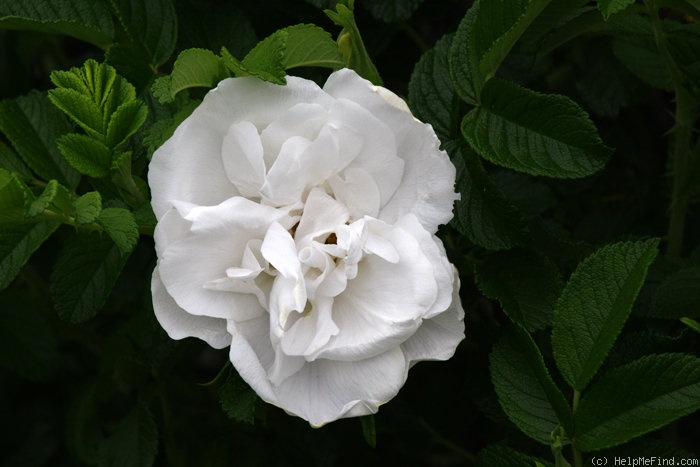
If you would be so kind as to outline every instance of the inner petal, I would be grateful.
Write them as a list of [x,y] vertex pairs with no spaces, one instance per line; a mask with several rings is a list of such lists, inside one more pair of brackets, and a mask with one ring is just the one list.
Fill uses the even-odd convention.
[[236,187],[243,196],[250,198],[259,198],[258,192],[263,184],[265,175],[265,167],[263,157],[263,146],[256,127],[252,123],[244,121],[232,124],[222,142],[221,153],[224,168],[229,179]]

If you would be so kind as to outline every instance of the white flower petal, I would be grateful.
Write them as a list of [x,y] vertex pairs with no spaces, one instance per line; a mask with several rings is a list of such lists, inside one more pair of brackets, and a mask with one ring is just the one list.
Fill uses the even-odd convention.
[[216,349],[221,349],[231,344],[231,336],[226,329],[227,325],[226,320],[193,315],[180,308],[166,290],[160,278],[157,266],[153,273],[151,286],[155,315],[161,325],[171,338],[177,340],[192,336],[203,340]]
[[244,121],[232,124],[222,141],[221,154],[224,168],[229,179],[236,187],[242,196],[250,198],[255,198],[259,196],[259,191],[264,182],[266,169],[264,164],[262,143],[256,127],[252,123]]
[[366,360],[351,362],[343,362],[327,360],[319,360],[309,363],[275,389],[275,404],[281,406],[286,410],[304,418],[314,426],[320,426],[340,418],[365,415],[376,413],[379,407],[395,396],[406,380],[408,364],[402,351],[398,347],[387,352]]
[[328,344],[312,357],[348,361],[372,357],[399,345],[414,333],[421,323],[423,315],[428,312],[437,298],[438,287],[433,276],[433,269],[416,239],[401,229],[394,229],[387,236],[399,253],[399,261],[391,263],[375,255],[365,256],[358,266],[357,276],[348,282],[344,291],[334,299],[333,320],[339,328],[339,333],[330,340]]
[[405,342],[401,346],[410,362],[426,360],[446,360],[452,357],[459,342],[464,339],[464,314],[459,295],[459,279],[456,269],[453,268],[454,280],[453,301],[448,309],[430,319],[424,320],[418,331]]
[[161,255],[159,263],[160,275],[168,291],[180,307],[192,314],[229,319],[249,319],[265,312],[255,295],[235,293],[208,289],[204,286],[226,276],[227,268],[241,266],[243,253],[250,240],[263,237],[270,223],[285,217],[285,212],[237,197],[226,201],[217,206],[196,208],[190,211],[195,220],[190,231],[183,237],[167,246]]

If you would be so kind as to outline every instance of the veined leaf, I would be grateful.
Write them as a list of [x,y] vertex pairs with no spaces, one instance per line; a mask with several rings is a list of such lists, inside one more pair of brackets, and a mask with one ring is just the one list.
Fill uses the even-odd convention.
[[522,34],[542,10],[546,7],[550,0],[476,0],[459,25],[450,54],[450,64],[455,84],[462,98],[471,103],[478,101],[484,84],[493,77],[503,61]]
[[31,256],[52,233],[57,229],[60,224],[56,222],[41,221],[36,223],[8,226],[3,226],[0,232],[0,290],[4,289],[11,283]]
[[7,146],[4,142],[0,141],[0,168],[16,173],[17,175],[26,180],[32,178],[33,176],[30,170],[13,150]]
[[474,243],[488,249],[495,250],[502,250],[511,248],[520,244],[524,238],[527,230],[519,212],[509,201],[490,179],[485,171],[477,154],[472,151],[462,142],[448,142],[445,146],[457,170],[457,190],[461,195],[461,200],[457,202],[455,209],[456,215],[452,222],[454,226]]
[[80,178],[78,173],[71,168],[56,148],[56,139],[61,135],[71,130],[70,124],[58,110],[52,106],[46,96],[38,92],[32,92],[25,96],[12,100],[7,100],[0,102],[0,130],[5,134],[25,163],[37,174],[45,180],[55,179],[65,186],[71,189],[76,186]]
[[645,280],[648,268],[658,253],[658,238],[644,241],[615,243],[601,248],[580,263],[568,281],[556,306],[553,319],[552,340],[553,352],[557,365],[568,384],[578,390],[583,390],[602,364],[628,317],[634,302]]
[[126,256],[131,252],[136,245],[139,236],[138,227],[131,212],[123,208],[106,208],[102,210],[97,218],[97,222],[101,225],[112,239],[120,251],[122,255]]
[[148,113],[146,105],[141,100],[134,100],[123,104],[117,108],[115,112],[111,115],[107,129],[106,138],[106,143],[108,147],[116,149],[120,147],[129,138],[136,133],[146,120]]
[[[110,149],[114,149],[139,128],[145,118],[143,104],[136,100],[135,88],[122,77],[118,75],[113,67],[105,63],[99,64],[90,58],[81,68],[73,68],[68,71],[56,71],[51,74],[51,80],[58,88],[49,91],[49,97],[54,104],[78,124],[95,140],[108,145]],[[132,122],[126,122],[130,118]]]
[[96,45],[104,49],[111,43],[114,32],[114,25],[109,8],[104,0],[92,0],[88,2],[81,0],[0,0],[0,28],[25,30],[29,29],[47,33],[65,34]]
[[171,0],[151,0],[147,1],[135,0],[110,0],[121,23],[129,34],[134,42],[141,46],[150,60],[151,64],[156,66],[161,65],[167,61],[173,53],[177,38],[177,19],[175,9]]
[[30,203],[34,198],[30,190],[20,178],[15,174],[4,169],[0,169],[0,224],[9,223],[22,223],[27,221],[25,214]]
[[560,424],[571,437],[574,429],[571,411],[563,395],[551,378],[539,350],[529,334],[516,323],[510,331],[503,335],[494,347],[490,357],[491,378],[501,406],[510,419],[527,435],[544,444],[549,445],[552,431]]
[[603,144],[594,125],[583,110],[566,96],[540,94],[504,80],[494,78],[487,83],[481,95],[481,105],[469,112],[462,121],[462,133],[474,149],[483,157],[496,164],[529,174],[561,178],[580,178],[593,174],[605,166],[612,150]]
[[30,203],[26,215],[30,217],[38,216],[48,209],[52,209],[59,213],[69,216],[73,215],[72,194],[55,180],[51,180],[47,184],[41,194]]
[[544,328],[550,325],[554,307],[564,285],[560,274],[555,264],[544,257],[531,252],[523,251],[512,251],[508,252],[497,253],[489,257],[475,268],[476,283],[481,291],[489,298],[498,299],[506,315],[514,322],[519,324],[529,331],[533,331]]
[[129,255],[123,255],[115,243],[109,238],[101,238],[96,235],[91,235],[78,235],[68,244],[60,252],[50,279],[50,291],[59,317],[73,323],[85,322],[94,316],[104,304],[119,276]]
[[98,140],[82,134],[71,133],[62,136],[57,142],[58,147],[65,158],[75,170],[81,173],[92,177],[99,178],[106,177],[109,173],[111,165],[112,151],[104,144]]
[[153,93],[161,103],[172,102],[174,98],[180,91],[194,87],[201,87],[212,88],[220,81],[229,76],[222,59],[209,50],[201,49],[186,49],[180,53],[174,64],[171,75],[160,77],[154,83],[152,89]]
[[459,122],[458,118],[459,104],[450,77],[448,59],[448,52],[451,44],[452,36],[448,35],[439,40],[433,49],[424,54],[414,68],[409,84],[408,102],[415,116],[420,120],[431,124],[440,140],[447,141],[456,137],[459,130]]
[[629,6],[635,3],[635,0],[597,0],[598,9],[601,11],[606,20],[611,16],[624,10]]
[[683,416],[693,413],[700,408],[700,359],[694,356],[679,354],[658,354],[645,357],[625,365],[618,367],[603,375],[584,393],[575,415],[576,429],[575,445],[582,451],[596,450],[620,444],[661,427]]
[[96,191],[86,193],[74,201],[74,205],[76,213],[75,218],[77,224],[87,224],[95,221],[99,215],[102,209],[102,202],[100,193]]

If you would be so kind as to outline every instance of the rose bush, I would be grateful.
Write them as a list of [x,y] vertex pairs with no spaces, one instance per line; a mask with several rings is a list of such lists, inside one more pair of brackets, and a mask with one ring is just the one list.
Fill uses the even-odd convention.
[[152,280],[154,310],[160,323],[173,339],[196,336],[216,348],[230,347],[230,359],[241,376],[263,399],[318,426],[338,418],[370,414],[398,393],[414,361],[449,359],[464,336],[463,313],[458,294],[459,280],[435,231],[453,216],[455,170],[430,126],[415,120],[401,98],[345,69],[332,74],[323,88],[308,80],[288,76],[286,86],[273,85],[251,77],[224,79],[154,155],[149,170],[153,209],[158,220],[155,236],[158,261]]

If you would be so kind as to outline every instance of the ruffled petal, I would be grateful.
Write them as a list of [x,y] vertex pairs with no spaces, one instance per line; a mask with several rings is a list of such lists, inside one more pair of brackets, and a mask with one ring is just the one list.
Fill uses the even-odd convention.
[[229,198],[240,194],[228,178],[221,156],[223,140],[232,124],[244,121],[251,123],[261,131],[288,109],[299,103],[329,102],[329,96],[310,80],[288,77],[286,86],[275,85],[253,77],[225,79],[207,94],[200,105],[177,129],[171,138],[155,152],[149,167],[149,183],[152,193],[152,204],[158,220],[170,206],[170,200],[188,201],[200,205],[216,205]]
[[433,267],[420,248],[419,242],[403,229],[394,229],[386,235],[398,254],[398,261],[393,263],[375,255],[367,255],[359,263],[356,277],[348,282],[344,291],[334,299],[333,320],[340,330],[323,349],[313,355],[316,359],[320,358],[347,361],[370,358],[398,346],[414,333],[420,325],[423,317],[431,308],[437,297],[438,289],[433,273]]
[[212,207],[202,207],[191,209],[187,216],[193,223],[189,232],[182,238],[170,244],[161,255],[159,263],[160,276],[168,292],[181,308],[192,314],[228,319],[249,319],[265,312],[254,294],[245,294],[211,289],[206,287],[218,279],[227,277],[226,271],[232,267],[241,266],[244,251],[251,240],[263,238],[270,224],[286,217],[286,212],[237,197]]
[[459,279],[456,268],[452,268],[454,277],[454,286],[451,305],[448,309],[430,319],[424,320],[418,331],[401,345],[409,361],[413,362],[425,360],[446,360],[452,357],[458,345],[464,338],[464,314],[459,295]]
[[335,97],[348,99],[358,104],[384,123],[394,135],[396,142],[396,154],[404,162],[403,175],[397,190],[390,201],[382,208],[379,218],[389,223],[393,223],[403,215],[410,212],[414,213],[429,232],[435,233],[439,225],[447,223],[452,217],[452,204],[459,197],[454,192],[456,171],[445,152],[439,149],[440,143],[430,125],[419,122],[407,111],[407,107],[400,105],[397,101],[398,97],[389,91],[373,85],[359,76],[352,70],[344,69],[332,74],[324,86],[324,91]]
[[177,340],[192,336],[203,340],[213,348],[220,349],[231,344],[231,336],[227,331],[227,320],[193,315],[180,308],[166,290],[159,276],[158,267],[156,267],[153,273],[151,285],[155,315],[161,325],[171,338]]

